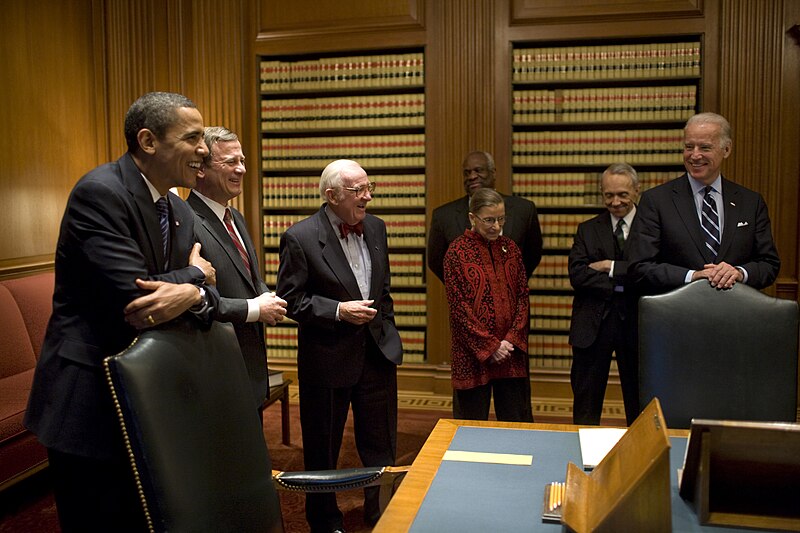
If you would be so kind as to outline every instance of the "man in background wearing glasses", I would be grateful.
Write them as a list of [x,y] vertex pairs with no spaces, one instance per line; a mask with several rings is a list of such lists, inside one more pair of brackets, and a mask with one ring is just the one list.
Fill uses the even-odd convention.
[[255,406],[261,414],[264,401],[268,394],[268,373],[264,324],[274,325],[283,319],[286,302],[270,292],[261,275],[256,249],[247,229],[247,225],[241,213],[228,203],[242,193],[246,171],[245,158],[238,136],[224,127],[207,127],[204,131],[204,138],[208,151],[197,179],[197,184],[186,200],[195,212],[196,237],[202,246],[202,256],[217,266],[217,289],[221,297],[213,316],[220,322],[232,322],[253,389]]
[[[384,221],[365,212],[376,186],[355,161],[337,160],[325,167],[320,180],[320,193],[324,202],[317,213],[291,226],[281,237],[277,293],[288,302],[286,315],[298,322],[298,368],[301,426],[306,470],[336,469],[349,406],[353,409],[356,446],[364,466],[393,465],[396,457],[397,397],[396,367],[402,362],[402,345],[395,323],[390,287],[387,234]],[[306,516],[313,532],[343,531],[343,517],[333,493],[306,495]],[[364,520],[373,526],[380,516],[378,487],[365,489]]]

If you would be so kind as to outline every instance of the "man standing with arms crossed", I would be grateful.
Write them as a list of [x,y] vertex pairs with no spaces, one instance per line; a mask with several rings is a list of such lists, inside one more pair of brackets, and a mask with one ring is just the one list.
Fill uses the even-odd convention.
[[[298,322],[298,370],[302,435],[306,470],[336,469],[348,408],[352,405],[356,446],[364,466],[393,465],[396,457],[397,399],[396,367],[402,362],[402,344],[394,321],[393,302],[389,293],[390,281],[387,234],[384,222],[365,212],[376,186],[355,161],[337,160],[325,167],[320,180],[320,194],[325,202],[317,213],[291,226],[281,237],[277,292],[288,302],[287,315]],[[313,533],[343,531],[342,516],[333,493],[306,495],[306,516]],[[364,520],[373,526],[380,516],[378,487],[365,489]]]
[[77,182],[68,200],[55,253],[55,285],[53,309],[33,381],[25,423],[47,449],[61,529],[65,532],[144,531],[146,524],[111,397],[102,368],[103,359],[127,348],[139,330],[165,323],[188,311],[189,319],[208,324],[216,299],[213,267],[199,255],[200,246],[194,244],[192,210],[177,196],[168,192],[171,187],[193,187],[207,150],[204,142],[202,116],[188,97],[170,93],[148,93],[132,104],[125,117],[125,136],[129,151],[118,160],[95,168]]
[[238,137],[227,129],[220,127],[207,127],[204,136],[208,152],[196,186],[186,200],[195,212],[197,237],[202,246],[202,255],[214,264],[217,271],[217,289],[221,297],[213,317],[218,321],[232,322],[251,382],[256,406],[260,409],[268,393],[268,375],[265,334],[262,322],[273,326],[284,317],[286,302],[269,291],[261,276],[255,246],[247,231],[245,220],[239,211],[228,206],[229,201],[241,194],[246,171],[245,158]]
[[636,324],[636,296],[627,280],[626,239],[635,216],[639,191],[638,174],[629,164],[616,163],[605,169],[601,181],[601,192],[606,211],[579,225],[569,257],[569,271],[570,281],[575,291],[569,337],[572,348],[571,384],[573,393],[573,424],[599,425],[612,356],[615,352],[619,371],[627,422],[629,426],[639,414],[637,337]]

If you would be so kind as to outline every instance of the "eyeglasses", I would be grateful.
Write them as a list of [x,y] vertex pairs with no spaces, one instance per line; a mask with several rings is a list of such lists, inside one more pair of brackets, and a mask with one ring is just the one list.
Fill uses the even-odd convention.
[[357,197],[364,195],[365,191],[369,191],[369,193],[373,193],[376,188],[376,182],[369,182],[368,184],[357,187],[341,187],[344,189],[353,192]]
[[496,223],[503,227],[506,220],[506,216],[496,217],[489,217],[483,218],[479,216],[473,214],[473,216],[481,222],[488,227],[494,226]]

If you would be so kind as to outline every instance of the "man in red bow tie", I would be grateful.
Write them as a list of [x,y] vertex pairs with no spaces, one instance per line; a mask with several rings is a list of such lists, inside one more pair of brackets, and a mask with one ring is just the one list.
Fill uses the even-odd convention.
[[[393,465],[396,455],[397,401],[396,366],[402,362],[402,344],[395,325],[392,299],[389,293],[390,277],[385,222],[365,211],[376,186],[355,161],[337,160],[328,165],[321,175],[320,192],[325,202],[317,213],[291,226],[281,237],[277,293],[287,301],[287,315],[298,323],[298,367],[301,425],[306,470],[336,469],[345,424],[350,406],[354,413],[356,446],[364,466]],[[306,516],[313,533],[342,530],[342,516],[333,493],[306,495]],[[365,489],[364,519],[371,526],[379,519],[378,490]]]

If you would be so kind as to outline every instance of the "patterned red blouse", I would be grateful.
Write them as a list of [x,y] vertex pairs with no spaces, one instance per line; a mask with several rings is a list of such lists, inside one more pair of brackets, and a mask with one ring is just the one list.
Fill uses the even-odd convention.
[[[450,313],[452,386],[456,389],[470,389],[498,378],[526,377],[528,360],[529,302],[527,282],[521,252],[511,239],[501,236],[494,241],[488,241],[477,232],[466,230],[464,234],[452,242],[444,258],[444,278]],[[501,340],[506,340],[515,346],[512,357],[502,363],[490,362],[489,358],[499,348]]]

